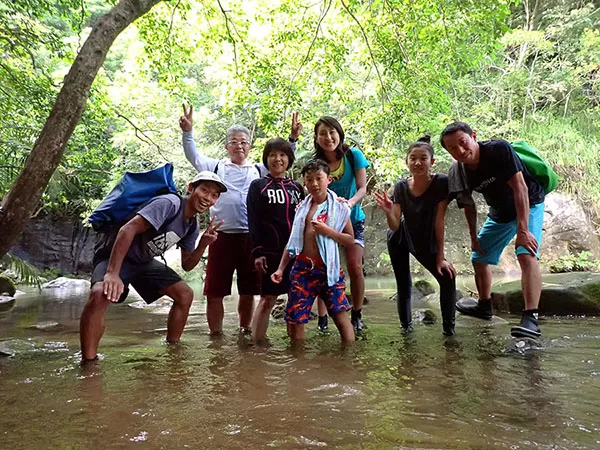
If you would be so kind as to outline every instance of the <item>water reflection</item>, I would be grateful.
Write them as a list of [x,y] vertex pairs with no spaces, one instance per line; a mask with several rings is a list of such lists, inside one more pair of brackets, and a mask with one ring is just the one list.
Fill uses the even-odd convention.
[[[416,324],[414,332],[402,335],[389,294],[381,285],[369,294],[371,301],[365,312],[369,326],[367,339],[342,347],[336,334],[319,334],[310,323],[304,345],[290,345],[283,325],[272,324],[269,330],[270,342],[264,346],[251,346],[246,337],[236,334],[235,312],[226,316],[226,333],[216,340],[208,336],[201,303],[195,304],[192,319],[180,345],[165,345],[164,334],[154,331],[164,326],[166,316],[122,306],[109,309],[107,333],[102,345],[103,359],[80,366],[78,350],[78,317],[86,296],[63,296],[53,304],[51,298],[31,296],[0,318],[0,338],[15,351],[15,357],[0,359],[0,430],[0,448],[106,448],[140,446],[147,448],[261,448],[267,446],[286,448],[331,447],[476,449],[481,448],[548,448],[591,449],[599,447],[598,360],[600,337],[597,319],[546,320],[543,348],[518,347],[508,336],[509,325],[501,321],[491,326],[465,321],[452,338],[444,338],[439,327]],[[48,321],[56,321],[60,327],[30,328]],[[225,308],[236,311],[232,301]]]

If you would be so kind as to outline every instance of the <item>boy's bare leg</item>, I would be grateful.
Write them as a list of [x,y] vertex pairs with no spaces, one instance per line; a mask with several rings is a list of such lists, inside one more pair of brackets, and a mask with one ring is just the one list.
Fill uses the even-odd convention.
[[262,296],[254,313],[252,324],[252,339],[255,341],[260,341],[266,339],[266,333],[269,322],[270,314],[276,302],[277,296]]
[[174,301],[168,316],[167,335],[166,340],[170,343],[174,343],[179,341],[183,332],[189,314],[189,310],[193,301],[194,295],[193,291],[184,281],[180,281],[162,290],[163,293],[173,299]]
[[340,334],[341,338],[343,342],[355,342],[355,336],[354,329],[348,317],[347,311],[342,311],[335,313],[331,313],[331,316]]
[[213,297],[209,296],[207,299],[207,307],[206,311],[209,328],[211,335],[221,334],[224,314],[223,297]]
[[288,323],[288,334],[294,343],[295,342],[304,341],[305,339],[305,325],[303,324],[292,324]]
[[250,328],[254,310],[254,295],[239,295],[238,306],[239,326],[242,328]]
[[103,292],[103,282],[96,282],[92,288],[80,319],[80,339],[82,355],[82,359],[89,360],[96,358],[98,346],[105,329],[105,313],[110,302]]

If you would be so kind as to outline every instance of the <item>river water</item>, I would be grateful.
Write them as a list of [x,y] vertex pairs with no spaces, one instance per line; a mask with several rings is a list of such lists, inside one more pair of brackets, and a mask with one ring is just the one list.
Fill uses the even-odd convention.
[[110,306],[107,316],[107,331],[101,343],[102,360],[82,368],[79,363],[78,320],[88,292],[64,291],[31,292],[19,298],[13,310],[0,313],[0,345],[15,352],[13,357],[0,358],[0,449],[84,449],[133,448],[156,449],[203,448],[289,448],[558,449],[600,449],[600,318],[546,318],[541,324],[544,336],[539,349],[520,348],[508,336],[511,321],[496,320],[491,325],[469,318],[459,318],[455,338],[443,338],[440,325],[417,324],[409,336],[400,334],[389,281],[368,280],[367,339],[343,348],[335,331],[325,335],[317,333],[314,322],[307,327],[307,342],[302,348],[289,345],[283,324],[270,324],[270,347],[254,347],[236,333],[235,303],[226,301],[225,334],[220,340],[208,337],[203,301],[195,301],[182,344],[174,346],[164,345],[167,306],[145,311],[125,305]]

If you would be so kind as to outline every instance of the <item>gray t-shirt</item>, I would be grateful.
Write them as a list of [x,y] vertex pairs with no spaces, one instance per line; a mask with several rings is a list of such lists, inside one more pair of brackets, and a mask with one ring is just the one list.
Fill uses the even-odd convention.
[[184,250],[190,252],[194,250],[199,233],[196,217],[187,222],[184,214],[186,198],[180,199],[177,195],[169,194],[156,197],[136,213],[141,216],[149,222],[152,228],[145,232],[135,236],[127,255],[128,260],[139,263],[145,263],[150,261],[156,256],[162,255],[171,247],[176,244]]

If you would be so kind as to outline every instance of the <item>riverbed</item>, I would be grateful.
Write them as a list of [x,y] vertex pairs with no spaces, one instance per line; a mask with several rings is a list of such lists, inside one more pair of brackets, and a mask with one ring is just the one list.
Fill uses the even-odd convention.
[[443,338],[440,325],[416,324],[414,332],[404,336],[399,328],[389,280],[368,280],[367,287],[370,301],[363,311],[368,328],[366,339],[342,347],[335,329],[324,335],[310,322],[305,346],[291,346],[285,334],[285,326],[272,321],[269,331],[270,345],[256,347],[236,331],[235,301],[226,299],[225,336],[215,339],[208,334],[200,286],[181,345],[165,345],[164,340],[168,304],[154,309],[138,309],[126,304],[109,307],[106,333],[100,344],[100,361],[80,366],[78,320],[88,292],[84,291],[31,291],[17,299],[16,307],[0,314],[0,344],[15,355],[0,358],[0,449],[219,448],[235,449],[276,448],[516,449],[600,449],[600,318],[546,318],[540,322],[544,335],[538,346],[515,342],[509,336],[510,326],[519,319],[507,316],[489,323],[459,316],[455,338]]

